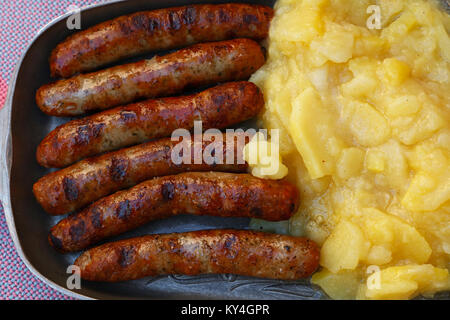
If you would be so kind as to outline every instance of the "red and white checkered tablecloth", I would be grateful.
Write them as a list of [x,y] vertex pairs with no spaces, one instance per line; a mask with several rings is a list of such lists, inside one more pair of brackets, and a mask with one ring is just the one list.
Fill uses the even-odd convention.
[[[101,0],[21,0],[17,1],[5,0],[0,0],[0,33],[1,37],[0,60],[0,108],[2,108],[6,98],[9,80],[17,61],[38,30],[50,21],[66,12],[69,6],[74,5],[80,7],[87,5],[106,2]],[[54,290],[32,275],[20,259],[16,251],[8,230],[2,206],[0,205],[0,300],[11,299],[68,299],[70,298]]]

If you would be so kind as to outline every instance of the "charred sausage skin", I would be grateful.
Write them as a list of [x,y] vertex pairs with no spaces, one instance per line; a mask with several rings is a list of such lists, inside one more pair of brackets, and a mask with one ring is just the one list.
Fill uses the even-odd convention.
[[319,248],[313,241],[304,238],[251,231],[247,230],[206,230],[199,231],[158,235],[150,235],[108,243],[85,252],[76,259],[75,264],[79,267],[82,279],[94,281],[103,281],[112,282],[130,280],[150,276],[174,274],[190,275],[207,274],[233,274],[263,278],[293,280],[308,277],[317,269],[319,261]]
[[[223,164],[208,164],[203,161],[199,164],[194,163],[194,142],[198,140],[193,135],[191,139],[182,141],[188,143],[191,151],[190,158],[190,163],[175,164],[171,158],[172,152],[176,152],[176,147],[179,142],[170,138],[166,138],[109,153],[96,157],[85,159],[71,166],[44,176],[34,184],[33,191],[37,200],[46,211],[53,215],[59,215],[75,211],[103,197],[119,190],[131,187],[139,183],[157,176],[173,175],[187,171],[205,171],[246,172],[247,166],[243,158],[242,151],[243,145],[249,140],[245,135],[236,133],[233,142],[227,140],[226,134],[222,137]],[[207,148],[212,142],[203,137],[201,148],[202,155],[205,154]]]
[[259,179],[248,174],[239,174],[212,172],[193,172],[176,175],[156,178],[142,183],[128,190],[121,191],[99,200],[80,212],[72,215],[62,220],[50,230],[49,243],[61,252],[76,251],[83,249],[103,239],[131,230],[152,220],[165,218],[179,214],[187,214],[229,217],[248,217],[257,218],[273,221],[288,220],[296,211],[299,203],[298,192],[295,186],[285,181]]
[[80,119],[73,120],[58,127],[48,134],[38,146],[36,156],[38,163],[45,167],[65,167],[81,159],[143,142],[150,139],[170,136],[174,130],[182,128],[190,130],[194,127],[194,120],[202,120],[202,129],[215,128],[221,129],[251,118],[257,115],[264,105],[263,95],[256,85],[250,82],[243,81],[223,84],[193,95],[150,100],[112,109]]
[[139,12],[104,22],[68,37],[53,50],[50,59],[50,70],[53,77],[68,77],[80,72],[90,71],[121,59],[150,52],[178,48],[201,42],[220,41],[235,38],[250,38],[256,40],[261,40],[267,37],[270,22],[273,16],[273,9],[266,6],[242,4],[218,4],[216,5],[194,5]]
[[36,93],[36,101],[38,106],[44,113],[55,116],[73,116],[80,115],[93,110],[107,109],[115,106],[122,105],[141,99],[173,95],[188,88],[214,84],[218,82],[245,80],[264,64],[265,58],[262,49],[258,43],[249,39],[237,39],[227,41],[198,44],[163,56],[124,65],[117,66],[88,74],[83,74],[42,86]]

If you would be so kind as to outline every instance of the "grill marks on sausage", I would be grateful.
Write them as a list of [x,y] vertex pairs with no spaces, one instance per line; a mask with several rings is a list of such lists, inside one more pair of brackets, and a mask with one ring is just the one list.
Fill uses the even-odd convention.
[[83,237],[85,233],[86,229],[85,223],[84,220],[77,220],[76,223],[71,226],[69,230],[70,235],[74,241],[80,241]]
[[[132,16],[131,21],[133,25],[136,30],[149,30],[149,19],[145,14],[139,13]],[[152,29],[151,32],[153,31]]]
[[160,18],[156,17],[149,16],[148,13],[138,13],[131,16],[131,23],[132,28],[126,23],[120,23],[121,30],[124,35],[129,35],[132,31],[136,31],[145,30],[151,35],[156,31],[175,31],[180,30],[183,26],[188,27],[188,32],[190,26],[195,22],[197,14],[196,8],[191,6],[192,7],[187,7],[180,10],[180,9],[171,10],[168,15],[168,25],[160,24]]
[[256,24],[260,23],[260,22],[257,16],[250,14],[246,14],[248,15],[244,15],[243,18],[244,23],[249,24]]
[[196,19],[197,13],[196,8],[191,6],[185,8],[183,13],[182,14],[182,19],[185,25],[190,25],[194,23]]
[[121,120],[125,123],[135,121],[137,120],[137,117],[136,112],[132,111],[125,110],[121,111],[120,112],[120,116]]
[[175,31],[180,29],[181,27],[181,21],[176,11],[174,11],[169,13],[169,17],[170,29],[175,30]]
[[239,252],[238,248],[235,248],[235,243],[236,245],[237,240],[236,236],[233,234],[229,236],[228,236],[225,241],[223,245],[223,247],[225,251],[225,256],[230,259],[235,259]]
[[102,214],[102,212],[98,209],[100,208],[93,208],[92,213],[92,214],[90,217],[90,218],[92,225],[96,228],[101,228],[103,219]]
[[122,158],[118,158],[114,157],[111,161],[111,165],[109,168],[109,172],[111,176],[114,181],[119,182],[123,180],[127,175],[128,165],[128,161]]
[[102,130],[105,126],[105,124],[103,123],[93,123],[87,120],[87,124],[77,127],[75,138],[75,144],[78,145],[88,145],[91,141],[99,136]]
[[123,268],[125,268],[133,263],[135,259],[134,256],[135,256],[135,252],[134,247],[130,246],[128,246],[126,247],[120,248],[119,257],[119,265]]
[[120,202],[117,208],[116,213],[117,217],[122,220],[127,220],[130,216],[132,213],[132,209],[130,205],[130,201],[129,200],[125,200],[121,202]]
[[69,177],[64,177],[62,183],[66,199],[69,201],[72,201],[77,200],[79,192],[76,184],[76,181],[72,179]]
[[119,22],[119,27],[122,33],[123,34],[127,36],[131,34],[132,34],[133,31],[127,20],[124,20]]
[[60,239],[52,234],[53,233],[49,233],[49,239],[53,247],[57,250],[61,250],[63,247],[63,243],[62,243],[61,239]]
[[175,195],[175,185],[171,182],[167,182],[163,184],[161,188],[161,192],[162,196],[165,201],[168,201],[173,199]]
[[228,23],[230,20],[230,16],[222,9],[221,8],[218,12],[219,20],[220,23]]

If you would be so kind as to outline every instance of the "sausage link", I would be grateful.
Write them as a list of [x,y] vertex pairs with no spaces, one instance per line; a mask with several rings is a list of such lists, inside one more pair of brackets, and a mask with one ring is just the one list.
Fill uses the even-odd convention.
[[142,183],[126,191],[121,191],[99,200],[80,212],[64,219],[51,229],[49,236],[49,243],[60,251],[64,252],[81,250],[103,239],[131,230],[152,220],[165,218],[179,214],[205,215],[227,217],[249,217],[275,221],[288,220],[298,207],[298,192],[295,186],[285,181],[280,181],[260,179],[247,174],[237,174],[213,172],[192,172],[177,175],[155,178]]
[[181,97],[175,97],[151,100],[112,109],[81,119],[73,120],[54,129],[38,146],[36,156],[38,163],[46,167],[64,167],[81,159],[135,144],[151,139],[170,136],[174,130],[182,128],[189,130],[193,129],[195,120],[201,120],[203,129],[214,128],[222,129],[251,118],[257,115],[264,105],[263,96],[257,86],[250,82],[231,82],[208,89],[198,94]]
[[198,44],[163,56],[124,65],[117,66],[88,74],[83,74],[42,86],[36,93],[36,102],[40,109],[47,114],[57,116],[73,116],[83,114],[92,110],[106,109],[116,106],[126,104],[139,99],[173,95],[191,87],[196,87],[234,80],[245,80],[260,67],[264,64],[265,58],[261,47],[255,41],[248,39],[236,39],[227,41]]
[[263,278],[293,280],[308,277],[318,268],[319,258],[319,248],[314,242],[305,238],[243,230],[206,230],[192,232],[157,235],[149,235],[105,244],[87,251],[80,255],[75,263],[80,269],[81,278],[86,280],[114,282],[137,279],[142,277],[175,274],[187,275],[210,274],[233,274]]
[[[169,138],[162,139],[105,154],[101,156],[86,159],[64,169],[46,175],[34,184],[33,191],[37,200],[46,211],[53,215],[60,215],[80,209],[94,201],[119,190],[131,187],[139,183],[157,176],[173,175],[187,171],[207,171],[246,172],[247,166],[243,158],[242,151],[243,147],[248,140],[248,136],[237,133],[233,136],[228,135],[222,135],[222,141],[212,141],[204,136],[201,145],[201,155],[208,154],[208,149],[222,151],[221,159],[218,152],[212,156],[220,160],[209,164],[202,160],[200,164],[195,163],[194,142],[202,137],[194,136],[181,142],[173,141]],[[190,152],[190,159],[179,164],[172,161],[172,153],[176,154],[180,142]]]
[[86,30],[74,34],[59,44],[52,52],[50,59],[50,68],[52,76],[68,77],[80,72],[91,71],[97,68],[121,59],[156,51],[178,48],[202,42],[219,41],[235,38],[250,38],[256,40],[261,40],[267,37],[270,22],[273,16],[273,9],[266,6],[242,4],[219,4],[217,5],[194,5],[139,12],[121,17],[101,23]]

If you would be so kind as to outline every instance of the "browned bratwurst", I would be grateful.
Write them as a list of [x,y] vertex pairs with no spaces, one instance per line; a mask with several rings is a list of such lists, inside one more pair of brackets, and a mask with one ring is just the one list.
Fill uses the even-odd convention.
[[242,4],[219,4],[217,5],[194,5],[139,12],[101,23],[84,31],[76,33],[59,44],[52,52],[50,59],[50,68],[52,76],[70,77],[75,73],[89,71],[124,58],[155,51],[177,48],[201,42],[218,41],[236,38],[249,38],[257,40],[261,40],[267,37],[270,21],[273,15],[273,9],[266,6]]
[[228,135],[229,142],[224,134],[221,141],[215,141],[213,145],[205,139],[201,144],[201,154],[207,154],[208,147],[214,147],[220,143],[220,148],[223,152],[221,161],[218,153],[212,156],[220,159],[216,163],[208,164],[204,161],[200,164],[194,164],[194,147],[195,135],[190,139],[183,140],[183,146],[187,146],[190,150],[190,163],[186,162],[175,164],[172,160],[172,153],[176,153],[180,142],[167,138],[154,141],[87,159],[59,171],[53,172],[41,178],[33,187],[34,195],[43,208],[52,215],[60,215],[80,209],[94,201],[112,193],[135,185],[156,176],[163,176],[176,174],[188,171],[208,171],[245,172],[247,167],[242,154],[242,149],[248,139],[245,135],[237,133],[233,136]]
[[259,179],[248,174],[239,174],[212,172],[192,172],[177,175],[155,178],[142,183],[126,191],[121,191],[99,200],[80,212],[64,219],[51,229],[49,236],[49,243],[60,251],[64,252],[81,250],[103,239],[128,231],[153,220],[165,218],[179,214],[205,215],[227,217],[250,217],[273,221],[287,220],[297,211],[299,199],[298,192],[295,186],[285,181]]
[[249,39],[237,39],[227,41],[198,44],[163,56],[111,68],[88,74],[83,74],[42,86],[36,93],[36,102],[40,109],[47,114],[57,116],[71,116],[83,114],[92,110],[107,109],[119,105],[123,105],[142,98],[152,98],[171,95],[182,91],[187,88],[213,84],[218,82],[222,82],[246,79],[264,64],[265,58],[262,49],[258,43]]
[[107,281],[111,282],[137,279],[142,277],[175,274],[189,275],[208,274],[233,274],[263,278],[293,280],[308,277],[317,269],[319,261],[319,248],[314,242],[305,238],[243,230],[205,230],[192,232],[155,235],[149,235],[105,244],[87,251],[80,255],[74,264],[80,267],[81,278],[93,281]]
[[257,115],[264,105],[263,96],[257,86],[250,82],[231,82],[208,89],[200,93],[188,96],[165,98],[146,101],[112,109],[81,119],[71,121],[56,128],[39,144],[37,151],[37,161],[44,167],[64,167],[84,158],[146,141],[146,140],[170,136],[174,130],[181,128],[191,130],[194,126],[194,120],[201,120],[203,129],[214,128],[222,129],[251,118]]

